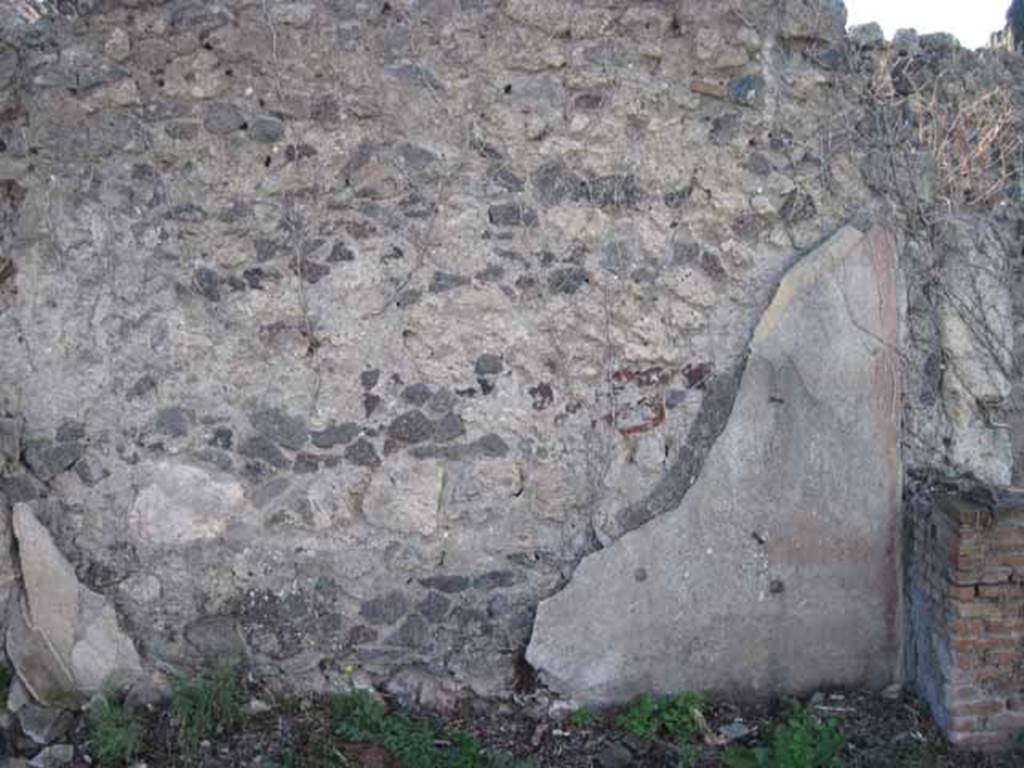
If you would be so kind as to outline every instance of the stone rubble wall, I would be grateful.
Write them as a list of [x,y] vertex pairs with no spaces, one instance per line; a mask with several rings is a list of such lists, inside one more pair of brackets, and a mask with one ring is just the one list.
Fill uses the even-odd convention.
[[[629,2],[622,0],[237,0],[218,2],[79,2],[79,16],[5,27],[0,49],[0,373],[0,508],[28,505],[70,564],[82,589],[109,600],[147,669],[241,658],[264,680],[311,690],[333,689],[351,664],[378,680],[412,667],[481,695],[507,695],[537,682],[524,657],[539,604],[569,584],[580,561],[677,512],[731,418],[754,330],[790,268],[850,222],[863,232],[876,223],[893,234],[898,272],[904,463],[1009,482],[1013,474],[1015,359],[1013,259],[1020,239],[1012,206],[984,222],[918,226],[921,211],[947,210],[941,182],[914,133],[915,95],[938,80],[967,94],[1020,79],[1016,57],[965,53],[940,36],[903,40],[904,50],[845,38],[843,5],[832,0]],[[998,352],[980,357],[955,303],[930,290],[936,273],[955,299],[979,284]],[[765,588],[781,611],[793,597],[765,575]],[[865,529],[897,523],[855,518],[850,548]],[[882,77],[903,92],[880,97],[875,87]],[[0,566],[0,590],[19,575]],[[743,610],[713,617],[727,628]],[[940,375],[952,361],[963,377]]]

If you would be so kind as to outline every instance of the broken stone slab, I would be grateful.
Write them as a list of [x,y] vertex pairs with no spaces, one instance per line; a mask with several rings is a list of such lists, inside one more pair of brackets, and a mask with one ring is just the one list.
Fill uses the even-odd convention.
[[20,709],[17,714],[19,724],[23,733],[38,745],[45,745],[53,742],[68,732],[74,721],[74,715],[69,711],[64,709],[39,706],[35,704],[28,704]]
[[69,744],[56,744],[46,748],[39,753],[29,761],[30,768],[55,768],[62,766],[70,765],[74,760],[74,747]]
[[10,611],[6,642],[7,653],[21,681],[36,700],[43,704],[70,706],[108,687],[129,683],[141,673],[140,658],[130,638],[120,629],[114,608],[105,598],[80,584],[72,567],[28,504],[20,503],[14,507],[13,528],[17,542],[24,595]]
[[567,587],[540,604],[527,658],[553,690],[583,702],[602,704],[625,701],[641,693],[704,690],[752,696],[804,692],[823,685],[863,685],[880,688],[892,681],[898,645],[897,540],[900,498],[898,323],[894,244],[886,230],[845,227],[788,271],[756,329],[732,414],[710,452],[700,476],[679,505],[582,560]]

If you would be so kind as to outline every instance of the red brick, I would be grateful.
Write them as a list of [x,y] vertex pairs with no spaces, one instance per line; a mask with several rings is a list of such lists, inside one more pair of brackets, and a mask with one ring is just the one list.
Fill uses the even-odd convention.
[[992,532],[991,541],[995,544],[1002,547],[1007,547],[1016,546],[1024,549],[1024,528],[1018,527],[1008,527],[1006,528],[999,528]]
[[1000,584],[982,584],[977,588],[979,596],[983,598],[1024,597],[1024,585],[1011,582]]
[[976,598],[979,593],[979,587],[976,585],[959,585],[953,584],[948,587],[947,595],[954,600],[971,600]]
[[[986,622],[981,619],[955,619],[950,622],[949,631],[953,637],[981,637],[987,628]],[[1000,624],[996,623],[993,625],[997,626]],[[1024,622],[1020,623],[1024,626]]]
[[998,604],[982,601],[974,601],[970,602],[956,602],[951,606],[953,614],[958,618],[978,618],[1001,619],[1003,614]]
[[954,702],[949,708],[950,715],[956,718],[970,716],[986,716],[1004,712],[1006,709],[1005,701],[1001,699],[972,701],[970,702]]
[[990,564],[986,564],[978,578],[979,582],[989,584],[1008,582],[1013,575],[1013,568],[1000,567]]
[[983,749],[1004,746],[1009,739],[1010,735],[1006,733],[994,732],[950,732],[948,735],[949,741],[955,746],[959,748],[970,749]]
[[1012,668],[1018,665],[1023,657],[1021,651],[1017,649],[1008,650],[998,649],[985,650],[985,656],[989,663],[1008,668]]
[[1024,729],[1024,711],[1016,710],[1018,711],[1007,711],[988,717],[988,725],[990,730],[1003,731],[1008,731],[1014,734]]
[[986,638],[962,638],[954,636],[954,639],[950,642],[950,646],[954,651],[961,652],[966,652],[997,651],[1015,648],[1014,639],[1010,637],[994,638],[990,637]]
[[716,81],[696,80],[691,82],[690,88],[693,93],[723,99],[727,97],[727,87],[725,83]]
[[984,718],[973,716],[965,716],[961,717],[953,717],[948,726],[949,731],[964,733],[985,730]]
[[[1017,618],[1008,618],[1001,620],[988,622],[984,623],[984,632],[991,635],[1017,637],[1024,635],[1024,620]],[[954,630],[955,634],[961,634]]]

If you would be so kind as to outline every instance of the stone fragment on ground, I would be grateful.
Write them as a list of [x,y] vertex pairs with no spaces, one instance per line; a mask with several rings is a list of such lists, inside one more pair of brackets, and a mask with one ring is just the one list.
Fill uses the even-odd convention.
[[108,687],[129,683],[141,673],[140,659],[132,641],[120,628],[113,605],[103,596],[88,589],[79,582],[73,568],[57,547],[46,528],[37,518],[30,505],[22,503],[14,507],[13,530],[18,546],[19,562],[24,593],[9,609],[6,642],[7,653],[21,681],[35,700],[43,704],[66,705],[78,702]]

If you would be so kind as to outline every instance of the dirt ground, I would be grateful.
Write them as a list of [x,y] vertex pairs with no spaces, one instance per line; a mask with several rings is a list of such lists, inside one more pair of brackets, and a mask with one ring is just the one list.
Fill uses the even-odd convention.
[[[720,701],[708,706],[705,713],[711,745],[702,742],[689,747],[684,757],[675,745],[661,741],[644,742],[615,727],[615,712],[595,713],[585,726],[577,718],[557,719],[541,714],[546,708],[526,699],[518,703],[469,702],[441,724],[445,730],[476,734],[486,756],[502,753],[528,762],[506,764],[566,768],[623,768],[630,765],[672,768],[722,765],[722,751],[733,746],[758,746],[772,726],[784,721],[791,705],[783,702],[757,707],[736,705]],[[259,690],[245,692],[271,705],[268,711],[246,717],[240,725],[187,753],[177,746],[172,718],[167,711],[153,713],[147,725],[146,750],[140,764],[150,768],[173,766],[280,768],[340,768],[347,766],[406,768],[383,747],[343,742],[336,735],[327,699],[292,699],[275,701]],[[836,692],[816,695],[803,703],[817,718],[833,719],[847,741],[841,755],[843,768],[933,767],[952,768],[1006,768],[1024,765],[1024,750],[989,754],[957,751],[949,747],[932,724],[923,703],[907,694],[892,698],[865,692]],[[79,755],[84,755],[87,736],[84,727],[78,729]],[[750,730],[747,735],[727,741],[718,736],[724,727],[727,734]],[[75,765],[89,765],[85,758]]]

